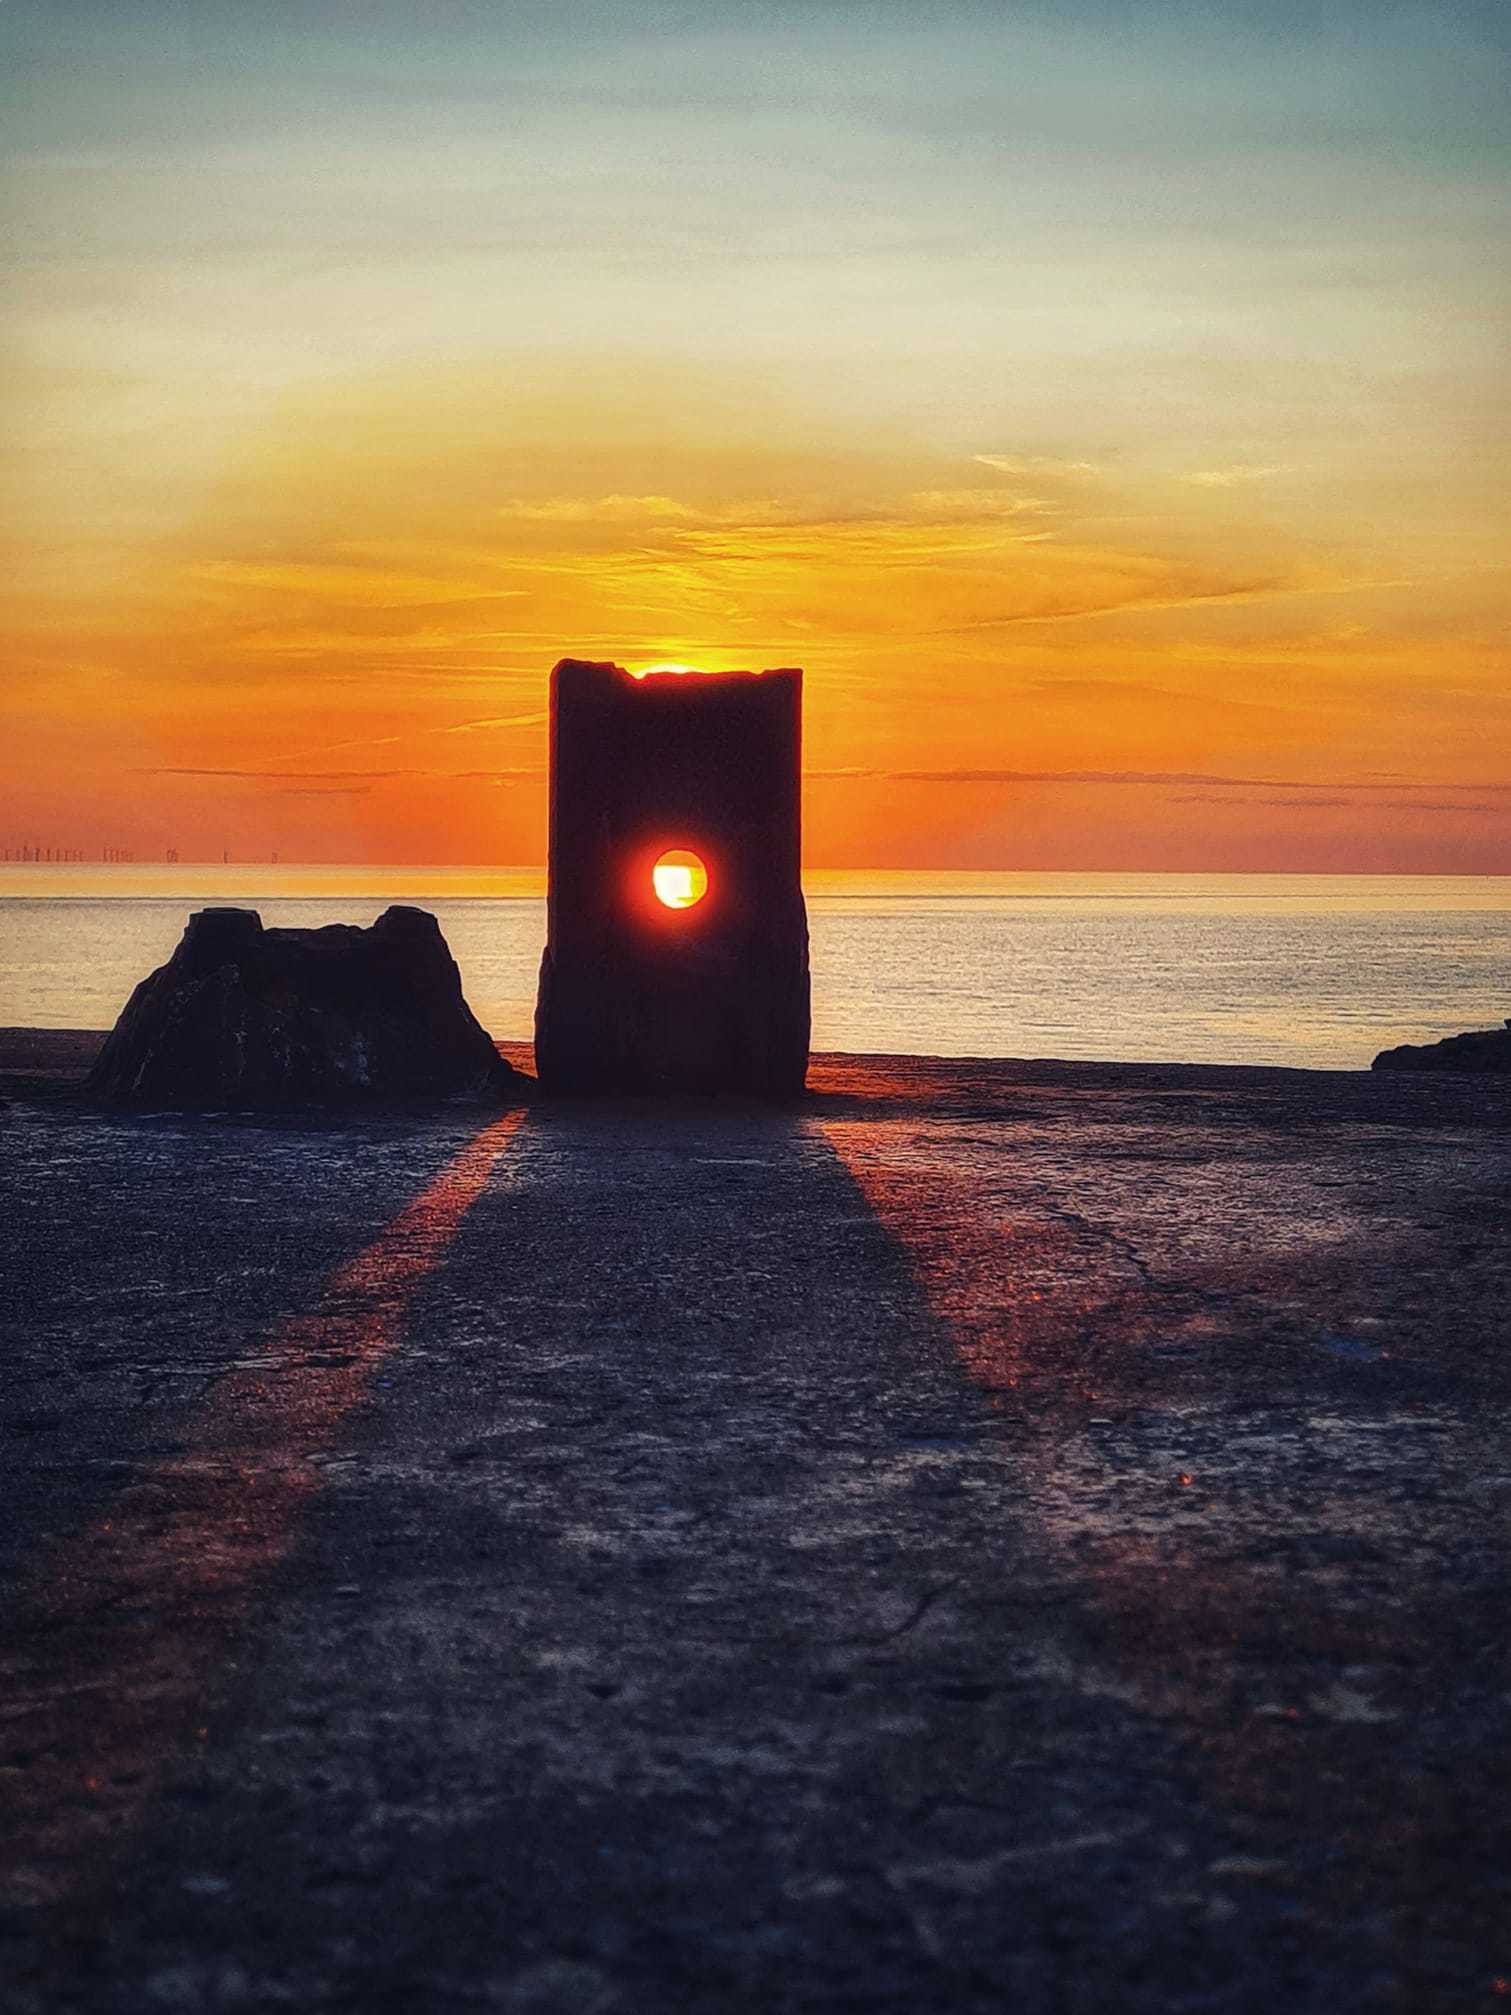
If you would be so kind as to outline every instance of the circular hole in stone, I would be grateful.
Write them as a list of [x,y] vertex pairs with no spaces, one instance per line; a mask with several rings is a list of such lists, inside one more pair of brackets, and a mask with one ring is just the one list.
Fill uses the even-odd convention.
[[694,853],[684,849],[672,849],[661,854],[652,868],[652,881],[655,895],[662,904],[671,909],[688,909],[700,902],[707,892],[708,876],[704,862]]

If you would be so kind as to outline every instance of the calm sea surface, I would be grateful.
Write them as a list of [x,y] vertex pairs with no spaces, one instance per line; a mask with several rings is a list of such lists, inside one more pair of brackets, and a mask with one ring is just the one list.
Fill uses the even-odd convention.
[[[1511,878],[1066,875],[827,872],[810,875],[815,1048],[952,1055],[1240,1062],[1362,1069],[1380,1047],[1498,1023],[1511,1012]],[[479,1018],[499,1037],[528,1037],[545,914],[538,871],[51,866],[0,866],[0,1026],[109,1027],[137,979],[168,957],[191,910],[209,901],[256,906],[268,924],[367,923],[390,901],[420,902],[438,915]]]

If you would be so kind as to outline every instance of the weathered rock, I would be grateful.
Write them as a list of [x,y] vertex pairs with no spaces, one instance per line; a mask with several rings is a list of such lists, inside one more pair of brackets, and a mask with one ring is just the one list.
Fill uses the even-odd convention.
[[1474,1074],[1511,1074],[1511,1018],[1503,1028],[1469,1032],[1446,1038],[1429,1045],[1403,1045],[1378,1053],[1371,1067],[1375,1071],[1429,1071]]
[[136,987],[86,1082],[86,1093],[104,1103],[139,1108],[271,1110],[403,1098],[486,1094],[504,1089],[516,1076],[464,1002],[458,970],[432,914],[396,905],[369,927],[264,928],[256,911],[217,907],[193,914],[171,959]]
[[[807,924],[800,874],[800,761],[802,673],[793,667],[756,673],[630,675],[617,665],[564,660],[553,672],[548,937],[537,996],[535,1062],[543,1087],[561,1093],[726,1093],[785,1098],[802,1091],[808,1062],[810,1007]],[[682,908],[655,897],[655,864],[668,852],[694,858],[706,869],[706,893]]]

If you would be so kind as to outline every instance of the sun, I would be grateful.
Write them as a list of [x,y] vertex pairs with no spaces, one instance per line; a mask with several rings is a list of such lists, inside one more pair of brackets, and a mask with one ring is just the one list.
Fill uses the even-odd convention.
[[707,892],[708,882],[707,870],[699,856],[687,850],[675,849],[663,853],[653,865],[652,882],[655,894],[661,903],[671,909],[688,909],[700,902]]

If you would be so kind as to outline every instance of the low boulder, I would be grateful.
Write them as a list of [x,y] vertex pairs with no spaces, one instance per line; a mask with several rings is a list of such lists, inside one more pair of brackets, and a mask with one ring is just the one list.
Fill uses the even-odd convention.
[[520,1081],[465,1003],[458,970],[434,916],[417,908],[393,906],[367,928],[342,924],[313,928],[265,928],[255,911],[217,907],[193,914],[170,960],[136,987],[86,1080],[85,1092],[103,1104],[132,1108],[195,1110],[277,1110],[405,1099],[499,1094]]
[[1403,1045],[1383,1051],[1374,1058],[1371,1068],[1377,1071],[1426,1071],[1474,1074],[1511,1074],[1511,1018],[1503,1028],[1462,1033],[1427,1045]]

